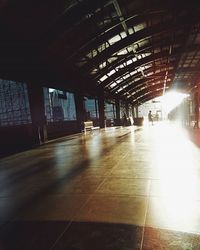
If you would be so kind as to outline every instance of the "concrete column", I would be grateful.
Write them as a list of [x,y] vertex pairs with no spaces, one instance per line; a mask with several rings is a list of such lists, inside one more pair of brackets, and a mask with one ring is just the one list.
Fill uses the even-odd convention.
[[194,124],[195,128],[199,128],[199,88],[198,86],[197,90],[194,95],[194,106],[195,120],[195,126]]
[[132,116],[134,119],[135,117],[135,110],[134,106],[131,106]]
[[129,117],[129,103],[126,102],[125,104],[125,108],[126,116]]
[[190,101],[188,98],[186,101],[186,110],[187,122],[187,126],[191,125],[190,124]]
[[105,128],[105,109],[104,111],[105,107],[105,100],[103,92],[100,94],[99,93],[98,100],[99,116],[99,124],[100,128]]
[[114,125],[119,126],[121,125],[120,116],[120,104],[119,99],[115,99],[116,113],[116,124]]
[[136,117],[137,119],[139,116],[138,107],[138,106],[135,107]]
[[33,128],[33,134],[34,140],[36,144],[40,144],[44,143],[47,139],[47,128],[46,124],[47,124],[46,120],[45,111],[44,98],[43,87],[34,83],[29,83],[27,84],[29,100],[31,116]]
[[76,93],[74,94],[75,102],[76,110],[77,120],[78,130],[81,132],[83,128],[83,123],[85,120],[86,116],[86,112],[84,104],[84,96],[78,93]]

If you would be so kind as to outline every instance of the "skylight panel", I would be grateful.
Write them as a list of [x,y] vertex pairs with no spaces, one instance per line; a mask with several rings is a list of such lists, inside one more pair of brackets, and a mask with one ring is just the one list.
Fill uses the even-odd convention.
[[125,49],[121,50],[121,51],[116,54],[118,55],[126,55],[128,53],[127,49]]
[[100,64],[99,67],[101,69],[105,68],[106,66],[106,62],[104,62]]
[[120,34],[122,38],[123,38],[127,37],[126,32],[121,32]]
[[113,38],[109,39],[109,44],[111,44],[111,45],[121,40],[121,37],[118,35],[114,36]]
[[137,71],[135,70],[131,72],[130,73],[131,76],[137,73]]
[[117,85],[118,84],[124,80],[121,78],[117,80],[116,81]]
[[105,75],[99,79],[101,82],[102,82],[108,78],[108,77],[109,76]]
[[144,23],[140,23],[142,24],[139,24],[135,26],[134,27],[135,32],[139,31],[145,28],[146,26],[146,24]]
[[129,65],[134,62],[130,59],[130,60],[127,61],[126,64]]
[[112,70],[106,75],[110,76],[114,74],[115,73],[117,72],[113,69],[114,70]]
[[114,88],[117,84],[115,82],[111,84],[110,87],[110,88]]

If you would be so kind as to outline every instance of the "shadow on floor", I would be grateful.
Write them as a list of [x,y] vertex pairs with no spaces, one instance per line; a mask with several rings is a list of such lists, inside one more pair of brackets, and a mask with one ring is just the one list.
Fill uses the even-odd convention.
[[185,249],[195,250],[200,249],[200,236],[186,233],[152,228],[132,225],[122,224],[99,223],[89,222],[74,222],[70,223],[69,221],[16,221],[9,224],[0,231],[0,249],[5,250],[15,250],[19,249],[40,250],[50,249],[61,250],[65,249],[70,250],[148,250],[159,250],[164,249],[168,250]]

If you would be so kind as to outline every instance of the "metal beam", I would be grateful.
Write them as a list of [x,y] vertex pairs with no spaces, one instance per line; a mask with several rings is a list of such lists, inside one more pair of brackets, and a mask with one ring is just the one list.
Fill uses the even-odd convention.
[[[152,85],[146,86],[146,88],[141,90],[136,93],[130,96],[132,97],[129,98],[133,99],[137,99],[141,97],[139,96],[142,96],[146,93],[152,92],[153,90],[153,92],[158,89],[162,88],[164,89],[163,81],[157,81],[159,82],[154,82],[154,85]],[[166,83],[166,88],[167,86],[167,81]]]
[[[128,72],[134,71],[135,69],[159,59],[166,58],[168,54],[168,51],[162,51],[164,52],[160,52],[153,55],[154,54],[144,57],[146,58],[141,58],[141,59],[119,70],[107,79],[100,84],[102,87],[106,87],[111,81],[116,81],[114,80],[122,76]],[[178,50],[174,50],[174,54],[171,56],[175,56],[179,51]]]
[[161,96],[163,92],[163,86],[162,88],[157,90],[152,93],[151,91],[151,93],[147,93],[146,95],[142,97],[137,99],[138,100],[134,100],[130,103],[132,103],[132,105],[141,105],[141,104],[153,99],[156,97]]
[[[111,92],[115,92],[120,88],[124,87],[124,85],[129,85],[123,89],[120,93],[123,94],[139,86],[141,86],[141,84],[148,84],[149,79],[154,80],[158,78],[164,77],[164,75],[166,71],[167,68],[164,65],[163,68],[159,68],[161,69],[161,72],[156,73],[151,75],[152,76],[146,77],[140,77],[140,79],[138,73],[137,76],[133,76],[130,80],[128,77],[128,80],[123,82],[119,84],[120,85],[116,87],[112,89],[111,88]],[[174,70],[172,68],[170,71],[170,74],[175,74]],[[134,78],[139,78],[139,80],[135,81],[134,82]],[[146,70],[145,73],[150,72],[150,71]]]
[[[134,33],[114,44],[108,48],[103,51],[92,59],[91,60],[88,64],[84,66],[82,70],[86,72],[90,71],[94,66],[95,65],[97,66],[115,53],[119,52],[120,50],[124,49],[132,44],[137,42],[137,41],[146,39],[155,35],[157,35],[164,32],[170,32],[175,31],[180,29],[184,29],[186,24],[188,25],[189,20],[184,16],[176,21],[176,25],[171,21],[164,25],[160,23],[151,27],[146,28]],[[190,20],[190,22],[194,21],[195,20]]]
[[[119,59],[115,60],[114,62],[109,64],[104,68],[98,71],[95,75],[94,79],[98,80],[100,78],[104,75],[108,73],[113,69],[115,69],[115,68],[129,60],[133,59],[136,56],[132,53],[128,53],[130,54],[121,55]],[[165,37],[164,41],[163,42],[163,38],[159,40],[153,44],[148,43],[146,46],[146,44],[140,47],[138,51],[137,50],[137,54],[141,54],[148,53],[153,49],[161,48],[160,47],[161,44],[165,47],[169,46],[171,39],[170,40]],[[176,48],[181,43],[184,37],[182,34],[177,40],[176,38]],[[113,55],[113,57],[118,57],[114,55]]]
[[[131,70],[132,69],[138,68],[144,64],[150,63],[156,60],[164,58],[167,58],[168,54],[168,51],[164,51],[166,52],[161,52],[153,55],[153,54],[144,58],[140,59],[140,60],[133,63],[128,66],[125,67],[112,75],[107,79],[100,84],[104,88],[120,77],[124,75],[129,73]],[[112,89],[115,90],[126,84],[127,84],[128,81],[133,79],[135,76],[132,77],[128,78],[124,81],[119,84],[120,85]],[[199,70],[198,68],[192,69],[192,68],[184,68],[186,69],[182,69],[177,73],[181,73],[185,71],[190,72],[190,69],[191,69],[191,72],[195,72]],[[187,48],[187,52],[193,51],[197,49],[200,49],[200,47],[199,45],[195,45]],[[178,49],[174,49],[173,52],[174,53],[170,55],[173,57],[178,56],[180,52]],[[170,66],[171,65],[166,65],[166,71]],[[139,76],[137,75],[136,75],[137,78]]]
[[[119,92],[118,94],[124,96],[122,95],[126,95],[126,93],[129,93],[130,94],[140,90],[142,88],[146,86],[148,87],[151,86],[157,82],[162,82],[163,84],[164,80],[164,76],[157,78],[149,80],[150,81],[145,81],[145,79],[142,79],[138,81],[136,85],[132,84],[132,88],[127,91],[123,89],[122,92],[124,93]],[[170,78],[168,79],[171,79],[173,76],[173,71],[169,76]],[[171,83],[171,80],[169,80],[170,81]]]
[[[144,19],[153,18],[151,17],[160,14],[158,13],[145,13],[147,12],[140,14],[139,15],[134,13],[134,14],[129,16],[125,18],[123,18],[123,21],[119,20],[117,24],[113,23],[109,28],[105,30],[101,30],[93,37],[79,48],[76,49],[78,50],[74,53],[73,54],[73,59],[71,55],[65,60],[71,60],[75,61],[77,57],[84,57],[86,53],[87,54],[91,52],[90,51],[101,46],[102,43],[106,43],[109,39],[113,38],[114,36],[119,34],[122,30],[122,22],[128,22],[129,27],[133,27],[141,23]],[[121,16],[117,18],[119,19],[122,17]]]

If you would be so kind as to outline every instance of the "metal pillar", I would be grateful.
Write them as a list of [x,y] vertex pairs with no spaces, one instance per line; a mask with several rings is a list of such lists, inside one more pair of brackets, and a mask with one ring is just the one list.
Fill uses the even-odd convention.
[[125,105],[126,116],[129,117],[129,103],[126,102]]
[[138,106],[136,106],[135,109],[136,114],[136,118],[140,117],[139,116]]
[[105,109],[104,111],[105,107],[105,100],[103,92],[100,94],[99,93],[98,100],[99,116],[99,124],[100,128],[105,128]]
[[44,143],[47,139],[47,133],[46,118],[45,113],[44,98],[43,87],[34,83],[29,83],[27,84],[29,100],[31,116],[33,128],[33,134],[34,140],[36,144],[40,144]]
[[120,104],[119,99],[115,99],[116,113],[116,124],[114,125],[119,126],[121,125],[120,114]]
[[81,132],[83,129],[83,122],[85,121],[86,113],[85,107],[84,104],[84,96],[80,94],[76,93],[74,93],[75,103],[76,108],[77,122],[78,130]]
[[134,106],[131,105],[132,117],[135,118],[135,111]]
[[197,128],[199,128],[199,85],[197,89],[197,90],[194,95],[194,107],[195,119],[195,123],[194,127]]

